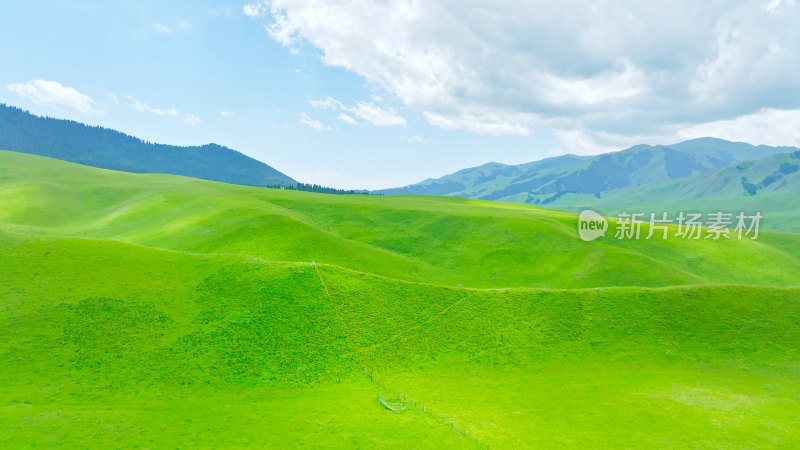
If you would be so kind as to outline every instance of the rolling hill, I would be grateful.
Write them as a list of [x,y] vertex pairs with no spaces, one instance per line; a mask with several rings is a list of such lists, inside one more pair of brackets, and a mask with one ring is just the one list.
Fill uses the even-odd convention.
[[106,128],[90,126],[78,122],[36,116],[17,108],[0,104],[0,149],[4,149],[50,157],[96,167],[130,172],[175,174],[236,184],[259,186],[297,184],[295,180],[267,165],[234,150],[215,144],[191,147],[180,147],[146,142],[134,137]]
[[443,197],[415,196],[336,196],[319,194],[299,195],[295,191],[232,186],[179,177],[104,171],[45,158],[11,152],[0,152],[0,221],[24,230],[63,236],[95,238],[188,252],[242,254],[269,260],[292,261],[322,261],[360,271],[412,281],[470,287],[536,287],[559,288],[614,286],[658,286],[723,283],[734,277],[747,284],[794,285],[800,261],[784,252],[793,246],[794,234],[774,233],[756,241],[631,241],[608,238],[589,243],[578,241],[576,216],[572,213],[522,205]]
[[756,241],[578,241],[575,214],[524,205],[435,196],[340,196],[225,184],[170,175],[114,172],[16,152],[0,152],[0,391],[0,447],[328,447],[473,448],[566,447],[799,447],[800,385],[800,289],[798,283],[800,235],[767,231]]

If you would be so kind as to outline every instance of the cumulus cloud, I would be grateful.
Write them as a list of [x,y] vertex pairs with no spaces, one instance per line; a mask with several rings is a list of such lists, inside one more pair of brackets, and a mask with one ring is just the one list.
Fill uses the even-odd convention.
[[346,123],[354,125],[370,125],[378,127],[401,126],[405,126],[408,122],[393,109],[378,106],[372,102],[358,102],[353,106],[347,106],[341,102],[328,96],[325,100],[313,100],[309,103],[315,108],[328,109],[332,109],[341,111],[338,118]]
[[264,17],[269,9],[268,3],[264,2],[256,2],[254,3],[246,4],[243,8],[244,14],[252,18]]
[[[527,134],[557,122],[575,124],[568,129],[585,130],[588,137],[601,130],[615,135],[656,134],[673,125],[711,123],[758,112],[763,108],[790,109],[797,107],[800,70],[800,7],[792,0],[704,2],[681,0],[654,3],[629,0],[610,2],[501,0],[489,3],[478,0],[401,0],[390,2],[356,2],[341,0],[259,0],[244,7],[246,15],[263,19],[270,37],[289,48],[304,44],[319,48],[323,63],[352,71],[420,114],[436,127],[488,134]],[[352,118],[364,120],[351,111],[342,111]]]
[[184,120],[184,123],[194,126],[198,126],[204,122],[197,116],[191,113],[186,113]]
[[99,115],[104,114],[102,110],[98,108],[94,100],[86,94],[80,92],[73,88],[65,86],[55,81],[50,81],[42,79],[37,79],[22,83],[15,83],[7,85],[8,90],[41,106],[50,107],[67,107],[72,108],[84,114],[95,115]]
[[223,110],[219,112],[222,117],[231,117],[235,115],[233,112],[226,110]]
[[320,121],[315,119],[310,118],[307,113],[300,113],[300,122],[305,125],[315,129],[319,131],[327,131],[331,129],[331,128],[324,124]]
[[131,107],[142,113],[150,113],[161,116],[179,116],[179,113],[177,109],[173,107],[167,108],[158,108],[154,107],[131,96],[126,97],[130,102]]

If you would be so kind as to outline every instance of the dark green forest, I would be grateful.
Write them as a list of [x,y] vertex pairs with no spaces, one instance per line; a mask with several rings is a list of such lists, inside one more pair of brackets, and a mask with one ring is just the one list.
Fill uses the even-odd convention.
[[298,184],[295,180],[268,165],[229,148],[215,144],[182,147],[149,142],[114,130],[67,120],[36,116],[16,107],[0,104],[0,149],[40,155],[100,168],[141,173],[160,173],[181,175],[236,184],[258,186],[292,186]]

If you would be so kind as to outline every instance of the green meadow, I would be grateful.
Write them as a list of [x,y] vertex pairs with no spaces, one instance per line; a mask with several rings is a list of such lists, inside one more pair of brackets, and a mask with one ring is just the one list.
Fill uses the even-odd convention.
[[442,197],[333,195],[231,185],[171,175],[121,173],[0,150],[0,404],[0,447],[190,447],[485,448],[575,447],[684,448],[800,448],[800,234],[765,232],[755,241],[616,240],[610,235],[589,243],[578,240],[576,214],[521,205]]

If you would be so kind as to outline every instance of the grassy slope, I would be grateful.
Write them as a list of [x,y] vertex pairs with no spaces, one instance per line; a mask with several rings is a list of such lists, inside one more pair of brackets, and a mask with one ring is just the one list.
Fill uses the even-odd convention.
[[4,337],[0,346],[0,448],[29,444],[49,446],[135,446],[180,447],[244,445],[285,447],[295,445],[339,446],[426,442],[468,447],[472,442],[417,410],[401,415],[385,414],[376,399],[378,392],[362,374],[325,297],[316,274],[308,264],[271,264],[234,257],[209,257],[162,251],[105,241],[77,239],[32,239],[5,233],[0,236],[2,283],[0,287],[0,326]]
[[347,319],[368,363],[388,385],[430,406],[430,410],[449,418],[483,442],[499,446],[564,445],[620,447],[761,446],[779,443],[788,447],[799,445],[797,396],[800,387],[797,345],[800,290],[729,287],[705,287],[657,289],[615,288],[595,290],[523,290],[480,291],[425,287],[347,276],[339,269],[325,268],[326,279],[345,279],[345,286],[336,286],[331,292],[351,315]]
[[439,197],[336,196],[244,187],[171,176],[129,174],[95,169],[28,155],[0,151],[0,220],[26,232],[99,238],[192,252],[245,254],[271,260],[318,261],[407,280],[474,287],[534,287],[663,286],[685,284],[737,282],[758,285],[797,285],[800,243],[792,234],[769,234],[757,241],[620,241],[610,237],[586,244],[577,239],[575,214],[521,205]]
[[[0,152],[0,329],[6,338],[0,344],[0,446],[31,445],[197,446],[211,445],[383,447],[654,446],[798,446],[800,289],[711,285],[658,288],[627,287],[591,289],[477,289],[427,284],[570,286],[648,285],[725,282],[759,285],[796,285],[798,239],[792,234],[765,234],[763,240],[738,244],[673,242],[584,244],[574,241],[574,216],[521,206],[435,198],[342,197],[243,188],[168,176],[121,174]],[[645,254],[668,258],[667,267],[629,261]],[[404,412],[393,414],[376,402],[379,394]],[[317,259],[330,299],[308,259]],[[502,269],[494,281],[486,277],[485,266]],[[363,376],[359,360],[374,373],[376,383]],[[593,268],[591,263],[612,265],[625,273]],[[462,263],[472,253],[482,257]]]

